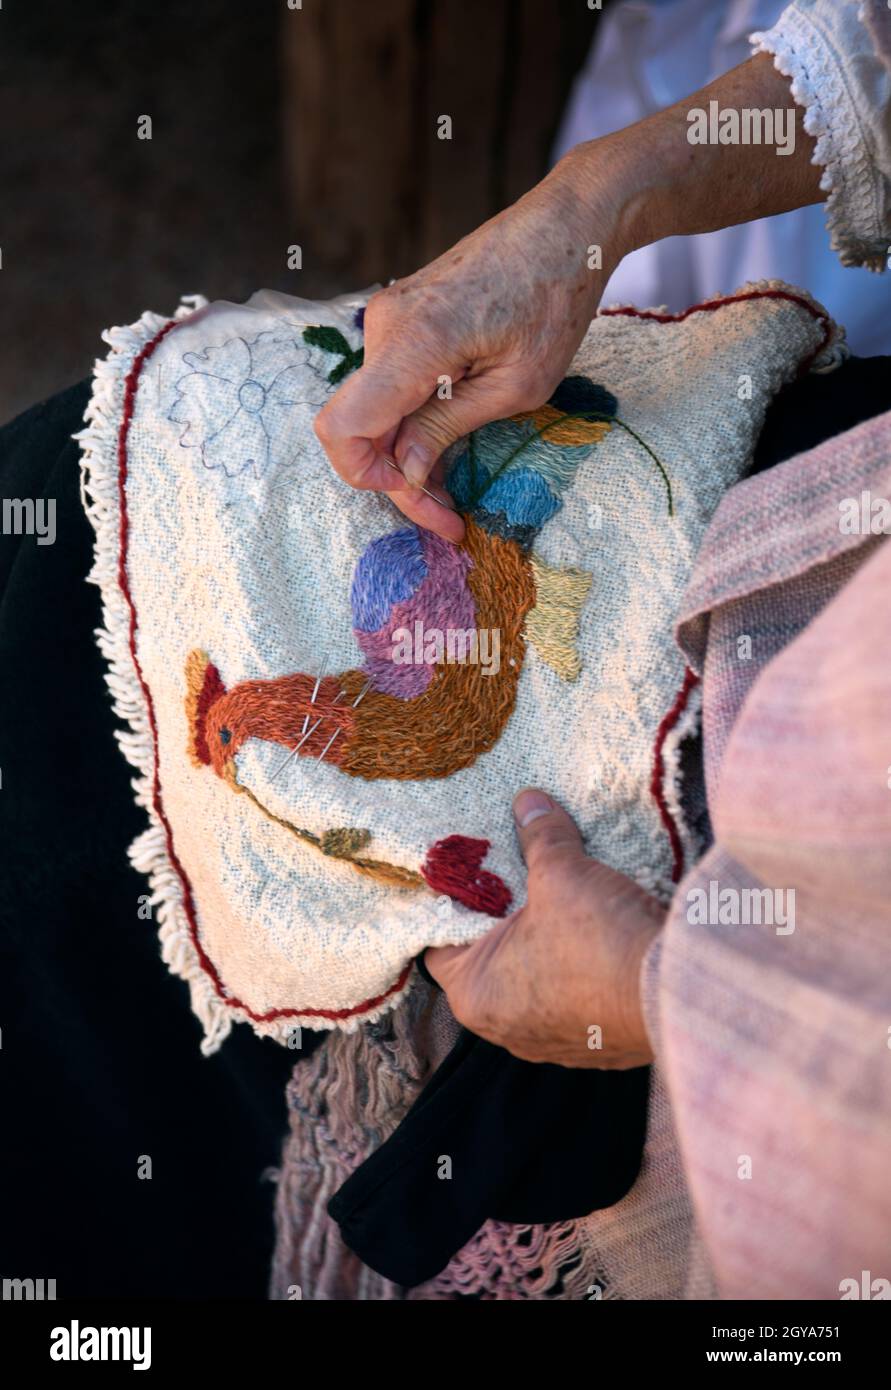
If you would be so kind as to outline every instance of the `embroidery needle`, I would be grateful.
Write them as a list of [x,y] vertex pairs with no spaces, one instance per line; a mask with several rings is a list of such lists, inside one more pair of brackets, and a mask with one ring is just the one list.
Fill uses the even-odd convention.
[[353,703],[352,708],[356,708],[371,687],[372,682],[370,678],[369,678],[358,695]]
[[[435,501],[446,510],[454,511],[454,508],[451,507],[439,497],[425,486],[410,484],[410,486],[417,486],[420,491]],[[388,465],[405,479],[405,475],[395,460],[387,454],[382,452],[381,456]]]
[[323,761],[326,754],[341,730],[338,725],[325,747],[319,755],[317,760],[319,763]]

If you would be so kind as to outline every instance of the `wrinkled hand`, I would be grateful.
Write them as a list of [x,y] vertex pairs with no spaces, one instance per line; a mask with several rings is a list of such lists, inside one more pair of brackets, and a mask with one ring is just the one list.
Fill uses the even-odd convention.
[[456,1019],[473,1032],[523,1059],[576,1067],[629,1068],[653,1061],[640,1001],[640,971],[645,952],[660,929],[665,913],[659,903],[625,876],[586,856],[577,827],[565,811],[540,791],[524,791],[515,800],[514,810],[528,873],[527,904],[470,946],[431,948],[425,954],[425,965],[444,990]]
[[[613,270],[628,252],[666,237],[707,232],[814,203],[826,197],[813,137],[804,130],[804,110],[797,106],[795,155],[780,160],[762,146],[690,145],[689,111],[715,100],[721,108],[778,109],[794,105],[789,80],[777,72],[770,54],[758,54],[695,94],[623,130],[574,147],[534,189],[424,269],[374,295],[366,310],[365,365],[351,376],[317,416],[317,431],[337,473],[354,487],[385,491],[412,520],[454,541],[463,537],[462,519],[402,481],[381,458],[381,451],[392,453],[414,484],[426,481],[442,497],[442,471],[433,467],[446,446],[490,421],[542,405],[562,379]],[[600,247],[602,265],[589,269],[589,245]],[[440,399],[437,390],[443,377],[451,381],[452,399]]]
[[[596,199],[592,215],[590,190],[576,179],[577,162],[568,157],[536,188],[422,270],[374,294],[366,308],[364,365],[348,379],[316,417],[316,431],[337,473],[355,488],[385,491],[409,518],[455,542],[463,538],[463,520],[418,490],[422,482],[447,502],[438,461],[446,447],[487,422],[542,405],[559,383],[592,318],[612,267],[620,257],[618,235],[612,234],[610,194]],[[592,220],[603,243],[603,269],[588,268]],[[400,479],[381,457],[382,450],[394,456],[411,484]],[[452,397],[440,399],[444,377]]]

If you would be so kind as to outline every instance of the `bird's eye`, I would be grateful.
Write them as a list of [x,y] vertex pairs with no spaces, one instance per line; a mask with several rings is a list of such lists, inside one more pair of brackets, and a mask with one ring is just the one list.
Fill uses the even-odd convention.
[[220,740],[223,745],[227,745],[231,740],[232,735],[230,729],[223,727],[220,731]]

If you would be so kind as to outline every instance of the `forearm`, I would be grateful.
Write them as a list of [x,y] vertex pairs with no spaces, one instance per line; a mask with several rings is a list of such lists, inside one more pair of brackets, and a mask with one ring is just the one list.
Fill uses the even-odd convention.
[[[631,250],[668,236],[708,232],[822,201],[820,168],[813,164],[814,142],[803,127],[804,112],[792,99],[789,81],[776,70],[769,54],[759,54],[679,103],[613,135],[574,147],[551,175],[571,189],[580,203],[590,211],[592,240],[601,232],[605,189],[622,189],[622,197],[602,234],[613,241],[603,247],[604,261],[613,265]],[[707,112],[714,101],[716,110],[790,112],[780,118],[788,153],[780,154],[778,144],[691,143],[691,110]]]

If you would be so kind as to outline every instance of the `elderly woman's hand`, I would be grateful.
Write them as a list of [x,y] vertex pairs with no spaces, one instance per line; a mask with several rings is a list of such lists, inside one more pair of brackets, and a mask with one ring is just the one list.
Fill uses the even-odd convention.
[[[463,520],[422,493],[417,484],[425,484],[447,501],[436,465],[446,446],[489,421],[543,404],[561,380],[598,304],[605,281],[626,249],[610,157],[605,153],[600,163],[567,156],[540,185],[425,268],[373,295],[365,312],[365,361],[318,414],[315,428],[337,472],[354,487],[384,491],[413,520],[453,541],[463,537]],[[380,456],[385,451],[395,457],[412,487],[402,481]],[[592,250],[592,226],[600,247]]]
[[382,452],[393,454],[410,481],[425,484],[446,500],[436,462],[447,445],[492,420],[543,405],[564,375],[613,270],[630,250],[668,236],[705,232],[821,200],[821,169],[811,163],[815,148],[798,107],[794,155],[780,159],[760,145],[690,145],[689,112],[715,101],[722,107],[776,110],[793,104],[789,82],[762,52],[691,97],[624,130],[575,147],[537,187],[424,269],[374,295],[366,310],[365,365],[351,376],[316,418],[317,433],[339,475],[355,487],[382,490],[413,520],[453,541],[463,538],[463,520],[403,480],[383,461]]
[[644,954],[662,924],[665,909],[631,880],[586,856],[577,828],[566,812],[540,791],[523,791],[513,805],[528,872],[527,904],[470,946],[428,949],[425,958],[427,968],[444,989],[456,1019],[473,1032],[524,1059],[580,1067],[629,1068],[653,1061],[640,1001],[640,973]]

